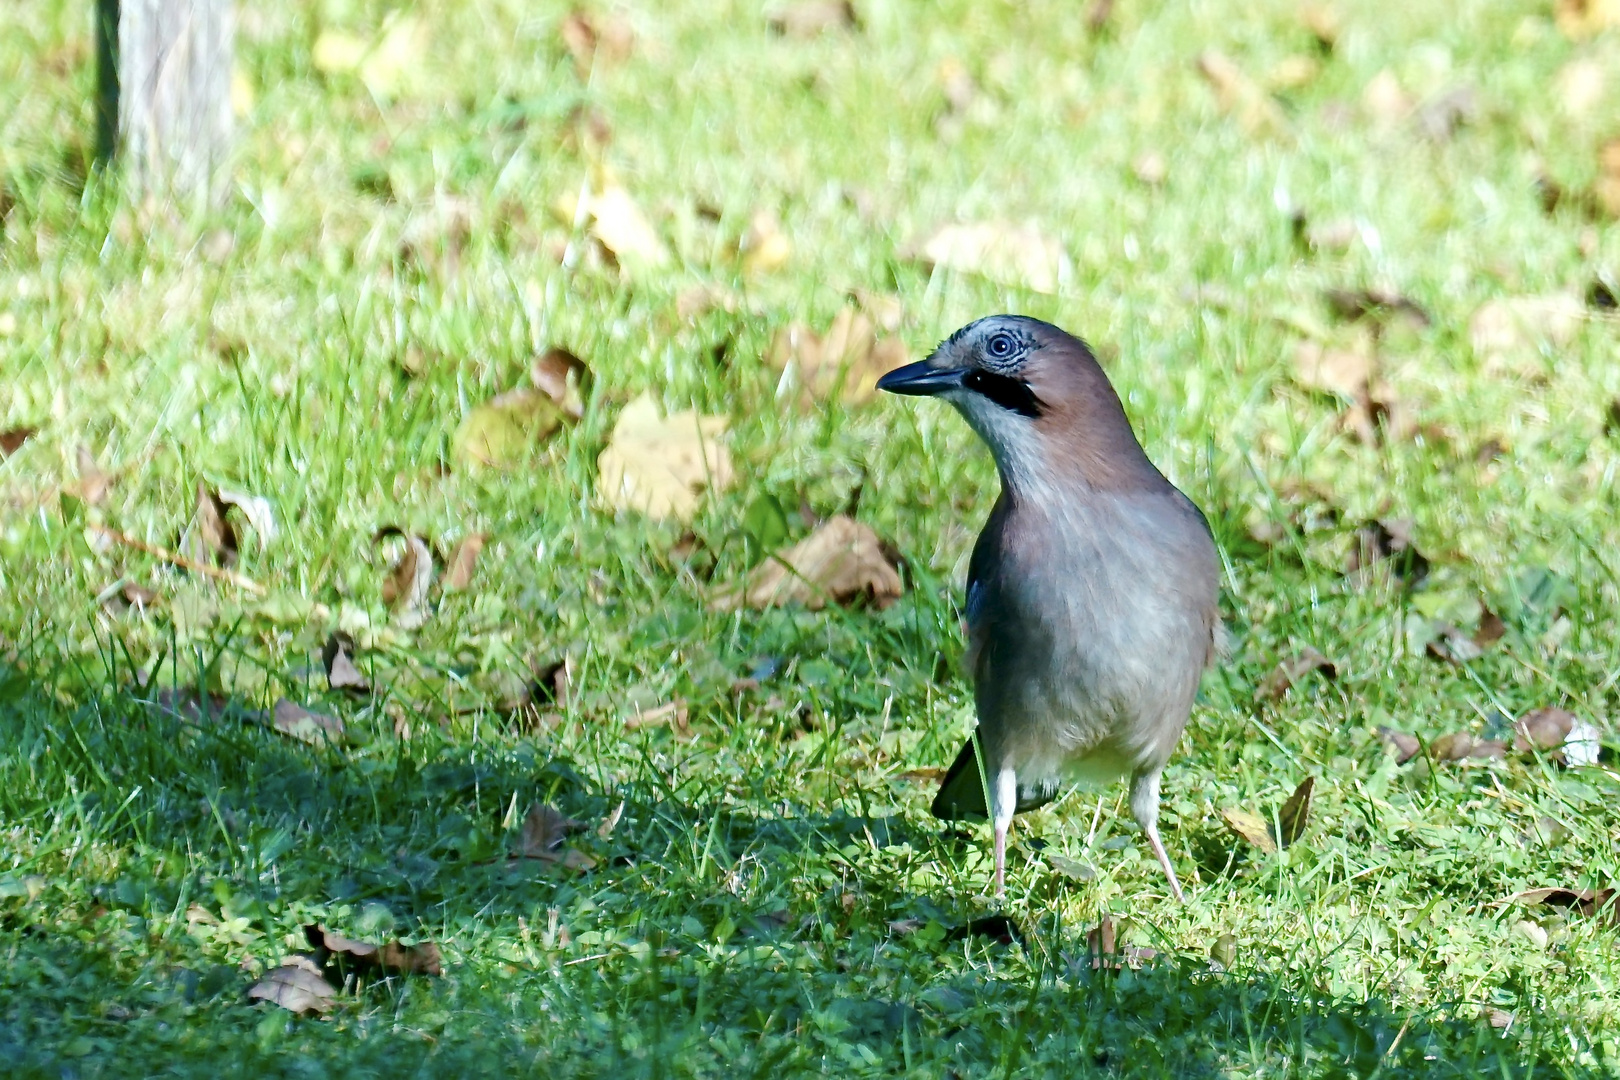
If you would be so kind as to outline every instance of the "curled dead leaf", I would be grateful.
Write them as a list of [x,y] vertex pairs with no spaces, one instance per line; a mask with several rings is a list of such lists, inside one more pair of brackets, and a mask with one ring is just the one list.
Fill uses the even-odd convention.
[[1072,275],[1072,264],[1061,242],[1044,234],[1033,225],[1014,225],[1006,222],[984,221],[943,225],[927,236],[914,241],[904,249],[905,256],[920,261],[931,269],[941,269],[977,275],[996,282],[1048,294],[1055,293]]
[[1558,763],[1574,766],[1589,766],[1597,763],[1601,753],[1601,735],[1595,725],[1580,719],[1567,710],[1555,707],[1541,707],[1527,712],[1514,723],[1514,748],[1521,752],[1541,752]]
[[267,1001],[295,1014],[313,1013],[324,1014],[333,1008],[336,988],[325,980],[318,965],[311,959],[300,954],[283,959],[281,965],[269,971],[246,992],[249,999]]
[[451,556],[442,583],[442,590],[447,591],[459,591],[467,589],[471,584],[479,556],[486,542],[486,536],[481,533],[472,533],[465,537],[458,543]]
[[1607,921],[1620,925],[1620,905],[1617,901],[1617,889],[1610,887],[1591,889],[1575,889],[1556,887],[1543,887],[1523,891],[1508,898],[1510,902],[1532,905],[1544,905],[1573,910],[1588,918],[1600,917]]
[[179,546],[181,555],[199,564],[213,563],[225,569],[234,566],[238,558],[238,541],[235,531],[225,516],[229,507],[208,484],[199,482],[196,489],[196,503],[192,519],[182,536]]
[[1303,835],[1308,823],[1314,789],[1314,777],[1307,776],[1296,788],[1278,813],[1278,841],[1280,846],[1285,847],[1294,843]]
[[1497,740],[1486,740],[1465,732],[1455,732],[1442,735],[1432,741],[1429,746],[1430,756],[1436,761],[1490,760],[1503,759],[1506,754],[1506,744]]
[[1353,575],[1364,572],[1376,565],[1386,565],[1393,574],[1410,586],[1418,585],[1428,576],[1430,562],[1414,545],[1412,535],[1414,524],[1410,519],[1381,519],[1365,523],[1356,530],[1353,543],[1346,562],[1346,575]]
[[424,538],[391,526],[380,529],[375,538],[379,541],[397,536],[404,541],[400,556],[390,569],[382,587],[382,599],[393,610],[393,622],[404,630],[417,629],[426,622],[431,612],[428,601],[435,570],[435,562],[432,550]]
[[525,816],[516,857],[537,859],[561,864],[570,869],[587,870],[595,866],[595,859],[575,849],[561,850],[562,843],[568,834],[584,828],[582,824],[541,803],[534,803]]
[[830,602],[845,604],[864,598],[882,608],[903,594],[903,582],[875,532],[870,527],[843,515],[836,515],[819,526],[810,536],[759,564],[740,586],[733,586],[716,593],[714,602],[722,611],[744,606],[762,608],[798,602],[815,611]]
[[17,426],[0,432],[0,461],[15,453],[30,439],[38,434],[39,428],[31,426]]
[[470,410],[462,420],[452,438],[452,454],[462,465],[504,468],[523,462],[536,446],[555,433],[561,426],[566,407],[544,390],[531,387],[520,387],[501,393]]
[[380,946],[353,940],[316,925],[306,925],[303,930],[311,948],[325,952],[355,967],[379,970],[388,974],[421,974],[435,977],[442,975],[442,958],[437,945],[431,941],[409,946],[395,940]]
[[592,234],[623,268],[632,272],[642,269],[661,267],[669,262],[669,253],[658,233],[632,196],[624,188],[610,186],[588,196],[588,211]]
[[1298,343],[1294,353],[1294,378],[1296,383],[1307,389],[1331,393],[1354,400],[1365,396],[1376,371],[1376,361],[1372,353],[1346,349],[1328,348],[1315,340],[1305,340]]
[[733,475],[729,451],[717,440],[726,432],[727,420],[723,417],[701,417],[694,411],[677,412],[661,418],[652,396],[645,392],[622,409],[608,444],[598,459],[598,492],[616,509],[638,511],[658,520],[673,517],[686,521],[694,515],[704,490],[722,490],[730,484]]
[[1300,679],[1311,672],[1318,671],[1328,680],[1337,679],[1337,666],[1313,647],[1307,647],[1281,663],[1262,680],[1255,692],[1256,697],[1268,700],[1278,700]]
[[583,416],[585,397],[590,385],[591,373],[586,364],[572,352],[558,347],[551,347],[534,361],[530,368],[531,382],[570,417],[577,420]]
[[369,684],[353,662],[355,643],[351,636],[339,630],[329,635],[323,647],[323,662],[328,679],[329,687],[334,690],[342,690],[359,695],[370,694]]

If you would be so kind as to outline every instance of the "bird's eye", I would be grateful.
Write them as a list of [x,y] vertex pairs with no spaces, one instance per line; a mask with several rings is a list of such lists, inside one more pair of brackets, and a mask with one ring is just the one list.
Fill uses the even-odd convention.
[[1011,335],[1005,332],[998,332],[990,337],[986,344],[986,351],[991,358],[998,359],[1008,359],[1016,350],[1016,344]]

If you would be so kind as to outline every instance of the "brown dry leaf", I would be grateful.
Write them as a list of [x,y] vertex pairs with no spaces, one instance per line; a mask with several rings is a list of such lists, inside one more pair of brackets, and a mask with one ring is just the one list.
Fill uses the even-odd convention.
[[[1599,208],[1611,218],[1620,218],[1620,137],[1605,142],[1598,153],[1599,174],[1593,189],[1593,196]],[[1620,4],[1620,0],[1611,0],[1611,2]]]
[[1430,756],[1437,761],[1460,761],[1469,759],[1486,760],[1505,758],[1507,745],[1499,740],[1485,740],[1465,732],[1452,732],[1434,739],[1429,746]]
[[902,595],[903,585],[897,569],[886,554],[882,542],[871,528],[844,515],[835,515],[820,526],[808,537],[757,566],[741,586],[731,586],[715,595],[714,604],[723,611],[745,605],[760,609],[799,602],[814,611],[831,602],[845,604],[865,598],[881,609]]
[[621,63],[629,57],[634,47],[635,37],[634,30],[623,15],[616,13],[594,15],[580,8],[575,8],[560,22],[558,32],[581,78],[587,78],[595,65],[609,66]]
[[943,780],[947,772],[946,768],[938,767],[917,767],[900,772],[894,777],[898,779],[919,782],[937,782]]
[[1323,296],[1334,316],[1346,321],[1365,320],[1380,324],[1397,318],[1406,320],[1418,328],[1428,327],[1432,320],[1426,310],[1416,302],[1395,290],[1381,287],[1362,288],[1333,288],[1324,291]]
[[535,803],[530,807],[523,824],[516,858],[534,858],[561,864],[570,869],[587,870],[595,866],[595,859],[575,849],[559,850],[567,834],[583,828],[582,824],[561,814],[545,804]]
[[851,0],[800,0],[773,8],[767,15],[767,24],[773,32],[782,36],[803,39],[812,38],[830,30],[852,30],[858,27],[858,17]]
[[1540,707],[1527,712],[1514,723],[1514,748],[1520,752],[1539,751],[1551,751],[1554,757],[1561,759],[1563,746],[1577,723],[1576,715],[1559,707]]
[[436,944],[428,941],[411,947],[396,940],[380,946],[352,940],[317,925],[308,925],[303,928],[311,948],[325,951],[360,968],[376,968],[386,973],[442,975],[442,957]]
[[815,401],[840,401],[847,405],[860,405],[876,397],[876,381],[883,374],[907,361],[905,346],[898,338],[879,336],[871,320],[864,312],[845,306],[822,337],[799,323],[780,329],[773,338],[765,359],[775,370],[786,371],[791,365],[799,387],[801,402],[807,405]]
[[18,426],[0,432],[0,461],[15,453],[26,442],[38,433],[39,428],[30,426]]
[[1315,340],[1305,340],[1298,343],[1294,352],[1294,381],[1306,389],[1332,393],[1353,400],[1365,397],[1376,370],[1376,361],[1372,353],[1347,349],[1328,348]]
[[339,745],[345,741],[345,726],[341,719],[309,710],[285,698],[280,698],[275,703],[271,718],[271,726],[277,731],[304,742],[316,745]]
[[97,603],[115,614],[132,609],[142,612],[156,604],[160,598],[158,592],[125,578],[115,582],[96,596]]
[[96,506],[103,503],[115,477],[100,468],[92,451],[83,443],[76,448],[77,480],[63,490],[82,500],[87,506]]
[[205,564],[213,563],[225,568],[233,567],[238,559],[238,541],[234,530],[226,518],[228,507],[214,490],[200,481],[196,490],[196,505],[193,517],[182,536],[179,546],[181,554],[196,563]]
[[1554,19],[1559,30],[1572,40],[1583,40],[1594,36],[1609,28],[1620,26],[1620,0],[1554,0]]
[[322,975],[320,968],[308,957],[297,955],[285,958],[281,965],[269,971],[247,991],[247,998],[268,1001],[295,1014],[313,1013],[324,1014],[332,1009],[337,991]]
[[570,417],[577,420],[583,417],[585,398],[591,383],[591,371],[581,359],[566,349],[551,347],[533,362],[530,371],[531,381]]
[[1369,570],[1376,565],[1385,565],[1397,577],[1413,587],[1423,581],[1429,573],[1430,562],[1415,546],[1412,535],[1415,524],[1409,519],[1380,519],[1365,523],[1357,529],[1346,562],[1346,575],[1355,575]]
[[626,801],[621,799],[598,826],[596,832],[599,839],[604,841],[610,838],[621,819],[626,806]]
[[1279,663],[1277,667],[1262,680],[1254,693],[1257,698],[1268,700],[1279,700],[1297,681],[1310,672],[1319,671],[1328,680],[1335,680],[1338,674],[1336,665],[1313,647],[1307,647],[1295,655]]
[[323,648],[323,661],[330,688],[334,690],[343,690],[359,695],[370,694],[369,684],[353,662],[355,642],[346,632],[338,631],[330,634]]
[[775,216],[768,211],[760,210],[753,215],[748,228],[740,242],[739,248],[745,273],[755,276],[775,271],[786,265],[792,254],[792,245]]
[[925,237],[915,240],[904,248],[905,257],[920,261],[931,269],[942,269],[978,275],[999,283],[1048,294],[1055,293],[1071,276],[1072,264],[1061,242],[1044,234],[1033,225],[1016,225],[1005,222],[984,221],[944,225]]
[[734,293],[722,286],[712,283],[705,283],[683,289],[677,296],[676,305],[677,317],[684,321],[689,321],[714,310],[735,313],[738,309],[738,298]]
[[1378,125],[1388,127],[1403,120],[1412,112],[1413,102],[1392,71],[1384,68],[1364,88],[1361,100],[1362,110]]
[[382,599],[393,611],[393,622],[404,630],[416,629],[424,624],[431,613],[428,600],[434,576],[435,564],[433,552],[424,538],[390,526],[378,531],[376,541],[398,536],[405,541],[400,556],[390,569],[382,587]]
[[1215,92],[1217,103],[1221,110],[1234,117],[1249,135],[1277,134],[1288,131],[1288,123],[1280,106],[1262,87],[1247,76],[1233,60],[1217,50],[1207,50],[1198,57],[1197,65],[1200,72]]
[[1396,751],[1396,764],[1404,764],[1418,754],[1422,749],[1420,740],[1408,733],[1386,726],[1380,726],[1377,730],[1378,735],[1386,741]]
[[1470,633],[1446,622],[1438,622],[1434,625],[1438,635],[1426,644],[1425,651],[1432,658],[1459,665],[1467,664],[1483,655],[1484,648],[1476,643]]
[[1540,296],[1503,297],[1486,302],[1475,313],[1469,323],[1469,336],[1473,351],[1487,363],[1488,368],[1498,368],[1503,358],[1517,352],[1568,345],[1574,338],[1587,314],[1581,298],[1565,294],[1549,294]]
[[1259,816],[1238,808],[1230,808],[1220,811],[1223,821],[1229,831],[1261,851],[1269,854],[1276,850],[1276,844],[1267,822]]
[[625,718],[624,727],[629,730],[668,725],[678,733],[685,733],[689,730],[688,711],[684,701],[676,700],[648,710],[643,710],[638,707],[634,715]]
[[500,468],[515,466],[526,460],[536,446],[560,429],[565,415],[565,407],[544,390],[530,387],[519,387],[501,393],[470,410],[462,420],[453,437],[452,454],[461,465]]
[[728,428],[725,417],[701,417],[694,411],[677,412],[661,418],[651,394],[644,392],[621,410],[609,442],[598,458],[598,491],[615,509],[639,511],[655,519],[677,518],[683,521],[691,519],[705,490],[722,490],[732,482],[733,472],[728,449],[718,441]]
[[1616,904],[1617,890],[1611,887],[1595,889],[1572,889],[1556,887],[1544,887],[1524,891],[1509,897],[1509,901],[1531,905],[1539,904],[1575,910],[1585,917],[1600,916],[1613,923],[1620,924],[1620,904]]
[[487,540],[483,533],[473,533],[464,538],[458,543],[451,556],[442,584],[443,591],[461,591],[469,587],[473,578],[479,556]]
[[1303,834],[1308,823],[1314,786],[1314,777],[1308,777],[1300,783],[1279,812],[1277,825],[1279,830],[1278,841],[1281,847],[1286,847],[1296,842]]

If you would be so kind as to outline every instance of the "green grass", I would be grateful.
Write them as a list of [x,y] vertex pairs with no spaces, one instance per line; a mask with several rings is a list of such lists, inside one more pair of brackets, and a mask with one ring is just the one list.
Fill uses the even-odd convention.
[[[1620,1073],[1620,952],[1605,922],[1502,902],[1532,885],[1609,886],[1620,874],[1612,768],[1559,769],[1518,754],[1486,765],[1396,766],[1374,729],[1500,734],[1507,716],[1561,703],[1614,738],[1620,664],[1615,444],[1603,416],[1620,391],[1616,324],[1588,318],[1568,340],[1490,364],[1470,347],[1468,320],[1490,298],[1571,290],[1620,271],[1620,229],[1539,205],[1533,156],[1565,187],[1590,183],[1601,138],[1620,131],[1620,30],[1572,45],[1541,3],[1472,4],[1459,11],[1344,2],[1337,49],[1321,56],[1289,3],[1119,4],[1105,32],[1091,34],[1071,3],[860,2],[861,31],[783,41],[753,5],[673,2],[628,7],[638,42],[628,61],[580,79],[555,34],[565,7],[490,0],[415,5],[432,36],[418,84],[394,102],[312,68],[311,45],[323,25],[373,33],[386,9],[374,2],[244,6],[237,59],[253,92],[228,205],[197,216],[139,207],[91,179],[89,4],[28,0],[0,9],[0,121],[0,428],[40,428],[0,471],[0,1062],[19,1075],[883,1075],[1582,1076]],[[1015,826],[1006,910],[1024,935],[1016,946],[958,932],[989,911],[987,836],[934,822],[908,769],[946,764],[972,720],[956,613],[968,548],[996,492],[989,456],[943,406],[912,401],[798,411],[761,358],[775,329],[797,320],[823,328],[856,288],[897,295],[913,356],[973,316],[1010,309],[1054,320],[1096,343],[1151,456],[1207,511],[1223,550],[1233,655],[1210,676],[1166,783],[1165,836],[1191,899],[1177,907],[1114,791],[1072,796]],[[720,613],[705,597],[758,559],[742,523],[760,495],[822,515],[851,509],[905,554],[908,593],[889,609]],[[672,553],[683,529],[606,509],[593,477],[619,407],[646,389],[668,406],[730,416],[738,482],[703,502],[691,557]],[[1369,448],[1340,426],[1341,403],[1296,387],[1290,357],[1306,326],[1342,344],[1322,289],[1398,288],[1433,318],[1382,337],[1383,369],[1423,432]],[[466,409],[523,380],[536,348],[571,347],[596,375],[585,418],[501,475],[437,468]],[[375,942],[393,933],[441,944],[446,975],[348,987],[331,1017],[297,1020],[242,995],[315,922]],[[240,570],[271,589],[267,599],[176,573],[137,551],[86,544],[85,514],[167,547],[186,524],[199,480],[268,496],[281,531],[264,549],[245,534]],[[1068,247],[1074,272],[1051,297],[921,266],[903,256],[912,237],[958,217],[1033,221]],[[676,258],[647,274],[556,262],[570,231],[550,210],[604,164],[645,207]],[[442,541],[488,533],[475,582],[414,633],[389,625],[374,532],[394,524]],[[208,686],[258,709],[283,694],[345,717],[356,744],[313,749],[250,724],[188,724],[149,703],[172,686]],[[1254,137],[1218,109],[1194,62],[1209,47],[1263,80],[1287,55],[1319,55],[1317,77],[1279,95],[1290,131]],[[536,799],[589,823],[626,807],[590,872],[498,860]],[[1360,112],[1362,88],[1386,68],[1419,100],[1461,83],[1476,88],[1480,112],[1443,144]],[[1420,586],[1341,572],[1356,525],[1407,516],[1434,569]],[[1269,814],[1307,774],[1318,792],[1306,838],[1276,856],[1240,849],[1218,814],[1234,805]],[[1478,598],[1505,617],[1506,638],[1463,668],[1424,655],[1427,620]],[[536,728],[496,708],[532,666],[566,656],[575,682],[559,721]],[[354,633],[377,693],[355,700],[326,693],[319,648],[338,625]],[[757,209],[778,215],[794,249],[782,270],[743,278],[734,245]],[[1085,932],[1109,912],[1158,959],[1118,975],[1088,969]],[[1254,691],[1278,660],[1309,644],[1339,663],[1273,702]],[[1561,105],[1555,74],[1577,57],[1607,70],[1610,92],[1579,116]],[[1347,251],[1311,253],[1294,238],[1291,210],[1359,226]],[[981,94],[956,131],[938,127],[945,62],[964,64]],[[98,508],[61,497],[83,444],[117,480]],[[109,615],[94,598],[123,575],[162,594],[152,611]],[[681,319],[676,297],[703,282],[735,289],[739,305]],[[569,136],[581,104],[612,126],[599,155]],[[681,699],[691,737],[624,718]],[[431,221],[448,198],[466,200],[465,241]],[[1169,164],[1162,187],[1138,182],[1131,162],[1154,150]],[[1053,853],[1096,868],[1084,884],[1051,869]],[[1227,933],[1236,959],[1218,971],[1208,957]]]

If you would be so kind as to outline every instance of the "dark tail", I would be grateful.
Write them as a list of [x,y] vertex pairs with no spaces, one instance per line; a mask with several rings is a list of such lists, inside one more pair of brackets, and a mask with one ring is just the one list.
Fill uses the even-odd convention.
[[980,771],[976,749],[977,736],[968,737],[942,782],[931,807],[931,812],[942,820],[985,820],[987,816],[985,786]]

